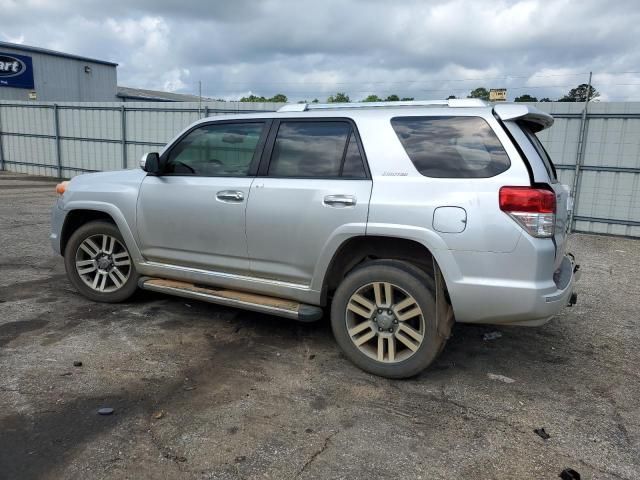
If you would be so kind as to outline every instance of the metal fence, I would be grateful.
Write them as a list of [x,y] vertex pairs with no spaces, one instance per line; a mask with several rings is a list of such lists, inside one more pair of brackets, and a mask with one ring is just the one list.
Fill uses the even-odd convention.
[[[0,169],[46,176],[70,177],[79,173],[135,167],[143,152],[161,148],[178,132],[198,118],[232,113],[276,110],[281,104],[267,103],[214,102],[201,103],[151,103],[147,102],[107,103],[41,103],[0,101]],[[541,139],[556,164],[561,181],[573,187],[575,200],[573,230],[640,237],[640,102],[614,103],[589,103],[587,113],[583,115],[584,104],[574,103],[537,103],[538,107],[552,114],[556,120],[552,128],[541,133]]]

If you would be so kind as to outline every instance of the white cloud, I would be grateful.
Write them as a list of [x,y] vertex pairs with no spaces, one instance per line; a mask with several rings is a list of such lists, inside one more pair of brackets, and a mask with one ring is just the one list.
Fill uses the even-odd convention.
[[614,72],[640,71],[640,51],[633,39],[640,38],[640,2],[633,0],[608,1],[602,0],[397,0],[308,1],[302,0],[236,0],[230,2],[151,0],[74,1],[2,0],[3,38],[119,62],[118,76],[120,85],[197,93],[197,80],[202,80],[204,96],[235,98],[250,92],[267,97],[282,91],[292,99],[325,99],[329,94],[344,90],[355,100],[372,93],[385,96],[391,93],[419,98],[444,98],[450,94],[463,96],[476,86],[507,87],[512,98],[523,93],[557,98],[588,78],[585,72],[594,71],[594,83],[604,98],[640,100],[640,89],[632,84],[640,84],[640,73],[620,75]]

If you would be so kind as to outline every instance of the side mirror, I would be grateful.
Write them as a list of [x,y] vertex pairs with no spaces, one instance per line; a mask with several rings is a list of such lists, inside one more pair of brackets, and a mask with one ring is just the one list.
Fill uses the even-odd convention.
[[141,169],[148,173],[152,175],[161,175],[160,155],[156,152],[150,152],[143,155],[140,161],[140,165]]

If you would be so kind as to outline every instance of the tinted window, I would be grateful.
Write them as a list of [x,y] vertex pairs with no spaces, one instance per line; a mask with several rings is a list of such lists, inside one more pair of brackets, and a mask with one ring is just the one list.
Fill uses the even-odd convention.
[[247,176],[264,124],[260,123],[245,123],[243,124],[211,124],[193,130],[172,149],[169,155],[166,173],[206,176]]
[[279,127],[272,154],[268,172],[268,176],[287,177],[339,177],[348,137],[351,131],[351,125],[346,122],[292,122],[282,122]]
[[390,120],[399,139],[417,170],[425,176],[441,178],[484,178],[494,176],[507,170],[511,163],[498,138],[485,120],[478,117],[397,117]]
[[349,178],[366,178],[366,174],[362,157],[359,150],[357,140],[355,135],[352,131],[345,156],[342,172],[342,177]]
[[532,128],[525,122],[518,123],[522,129],[527,137],[542,160],[549,177],[553,181],[557,181],[557,176],[555,167],[548,153],[542,144]]

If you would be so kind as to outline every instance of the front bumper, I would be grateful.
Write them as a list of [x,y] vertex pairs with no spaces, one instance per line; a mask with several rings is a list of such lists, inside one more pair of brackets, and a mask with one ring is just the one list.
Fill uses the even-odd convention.
[[61,256],[61,234],[67,212],[61,207],[59,198],[52,209],[51,216],[51,229],[49,237],[53,251]]

